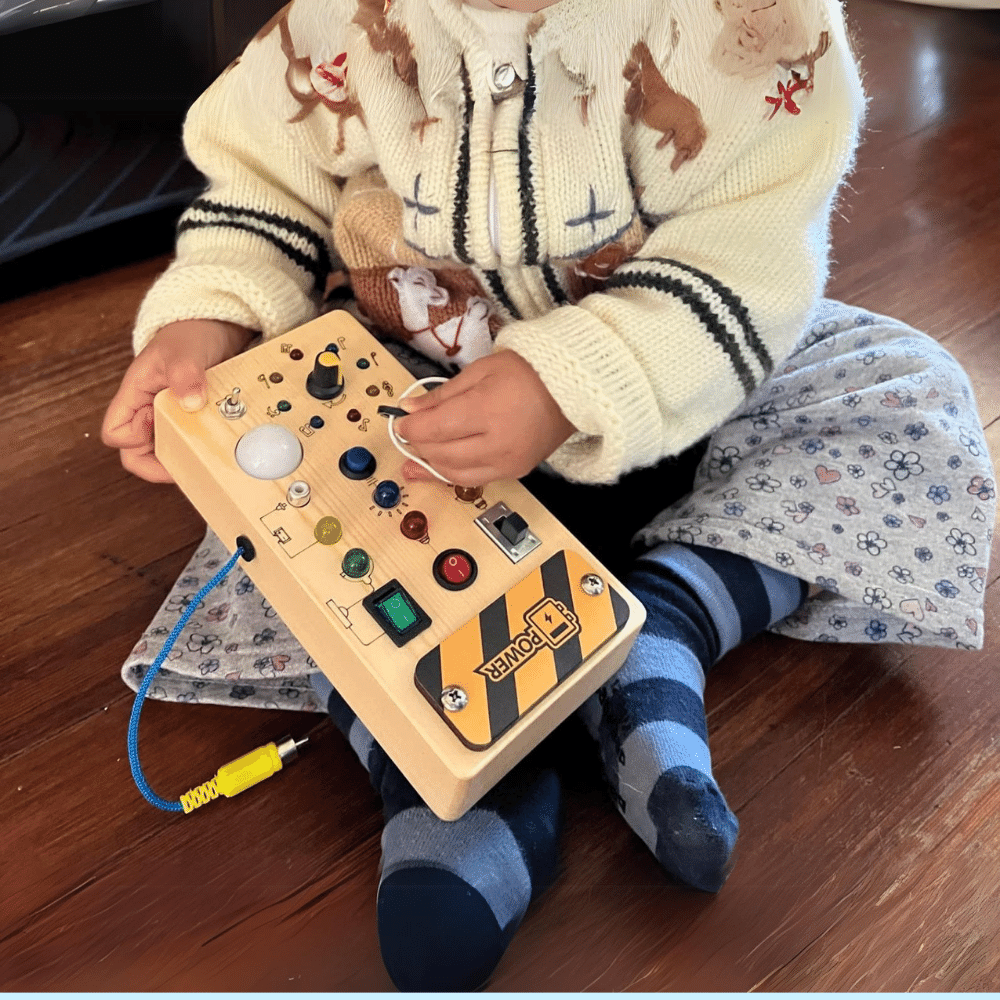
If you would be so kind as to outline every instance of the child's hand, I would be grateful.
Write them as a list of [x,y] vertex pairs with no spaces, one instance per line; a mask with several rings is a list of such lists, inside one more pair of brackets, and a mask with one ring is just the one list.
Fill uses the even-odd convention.
[[[407,398],[400,404],[412,414],[394,424],[397,431],[430,465],[457,486],[481,486],[498,479],[522,477],[550,455],[575,431],[531,365],[515,352],[504,350],[471,363],[453,378],[424,396]],[[415,463],[407,461],[402,470],[408,479],[429,479],[430,474]]]
[[168,387],[176,394],[185,410],[196,411],[207,403],[205,370],[239,353],[253,335],[251,331],[232,323],[210,320],[187,320],[170,324],[160,329],[130,365],[115,396],[109,405],[102,425],[102,440],[108,446],[120,450],[123,467],[139,477],[152,482],[171,482],[172,478],[156,458],[153,449],[153,398],[161,390]]

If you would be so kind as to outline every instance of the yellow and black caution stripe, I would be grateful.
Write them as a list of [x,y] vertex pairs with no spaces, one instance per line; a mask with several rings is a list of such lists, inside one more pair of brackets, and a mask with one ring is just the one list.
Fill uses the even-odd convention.
[[[608,585],[601,594],[589,595],[580,586],[584,577],[596,571],[577,553],[562,549],[417,662],[415,683],[466,746],[479,750],[487,748],[555,688],[572,674],[596,649],[622,629],[630,617],[627,603]],[[442,691],[453,686],[462,689],[468,702],[458,711],[447,711],[442,705]]]

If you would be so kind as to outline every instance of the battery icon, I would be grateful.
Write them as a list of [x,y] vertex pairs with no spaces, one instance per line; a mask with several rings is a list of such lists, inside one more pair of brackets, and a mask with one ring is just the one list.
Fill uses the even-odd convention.
[[567,609],[565,605],[551,598],[546,598],[525,614],[525,620],[538,631],[552,648],[557,648],[579,633],[580,628],[577,616]]

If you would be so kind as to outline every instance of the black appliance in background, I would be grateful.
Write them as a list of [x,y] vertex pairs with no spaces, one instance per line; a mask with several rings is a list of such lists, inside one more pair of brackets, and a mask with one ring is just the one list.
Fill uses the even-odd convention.
[[203,179],[183,156],[179,133],[187,107],[286,0],[0,0],[0,301],[77,277],[169,251],[177,216],[203,188]]

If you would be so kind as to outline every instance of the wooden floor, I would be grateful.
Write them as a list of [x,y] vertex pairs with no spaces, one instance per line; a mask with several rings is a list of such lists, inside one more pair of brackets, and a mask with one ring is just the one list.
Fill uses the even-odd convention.
[[[219,764],[288,731],[312,741],[300,764],[252,792],[187,817],[161,813],[144,804],[130,777],[124,742],[132,697],[118,677],[119,666],[194,548],[203,526],[178,491],[132,479],[99,440],[100,416],[129,360],[128,333],[140,296],[166,262],[159,258],[0,305],[0,566],[0,986],[5,990],[390,990],[379,956],[374,911],[381,823],[379,805],[349,748],[324,719],[301,715],[151,703],[143,715],[143,760],[154,789],[171,796],[210,776]],[[531,911],[491,983],[497,990],[989,990],[1000,984],[1000,696],[1000,586],[995,552],[989,585],[987,647],[979,654],[896,647],[818,647],[765,636],[727,658],[708,686],[716,775],[742,823],[738,864],[723,892],[714,898],[675,888],[612,810],[595,777],[570,765],[588,750],[573,729],[562,735],[567,827],[560,881]],[[929,331],[959,357],[971,373],[994,455],[1000,455],[1000,12],[964,12],[875,0],[849,0],[872,102],[863,152],[836,224],[833,295],[904,319]]]

